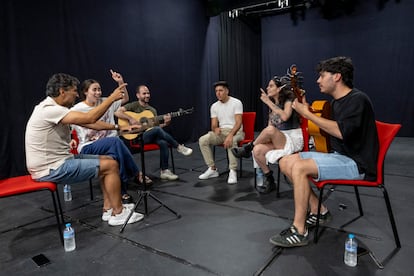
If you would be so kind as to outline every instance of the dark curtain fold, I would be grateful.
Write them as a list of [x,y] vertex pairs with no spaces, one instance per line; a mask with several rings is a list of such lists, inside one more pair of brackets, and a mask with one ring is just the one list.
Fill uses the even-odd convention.
[[191,115],[175,118],[173,124],[166,129],[181,143],[196,141],[201,133],[205,132],[206,118],[203,111],[208,104],[204,100],[200,100],[200,95],[211,93],[211,87],[207,87],[206,82],[210,83],[217,76],[210,72],[210,80],[203,75],[210,71],[211,61],[217,60],[216,54],[206,51],[206,36],[209,20],[204,2],[191,0],[175,1],[164,0],[154,1],[149,0],[131,1],[126,0],[112,1],[49,0],[41,1],[4,0],[0,12],[0,92],[2,97],[0,114],[3,119],[2,135],[0,135],[0,178],[17,175],[26,174],[24,146],[24,136],[26,123],[35,105],[45,97],[45,86],[48,79],[53,73],[62,72],[71,74],[82,80],[89,78],[97,79],[101,84],[104,96],[108,95],[116,86],[108,70],[113,69],[122,73],[127,84],[131,100],[135,99],[135,88],[140,84],[148,84],[152,94],[151,102],[158,110],[162,114],[184,108],[195,107],[195,112]]
[[260,99],[260,89],[264,84],[260,82],[261,78],[261,37],[260,30],[256,30],[260,22],[244,22],[240,19],[232,19],[228,17],[227,13],[220,14],[219,55],[219,73],[220,79],[228,81],[230,88],[230,94],[240,99],[243,103],[244,111],[257,111],[257,116],[255,128],[259,130],[263,127],[262,112],[263,108]]

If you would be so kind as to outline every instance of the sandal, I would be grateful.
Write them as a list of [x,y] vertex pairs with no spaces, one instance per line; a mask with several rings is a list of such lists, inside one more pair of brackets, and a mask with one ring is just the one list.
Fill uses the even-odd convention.
[[128,194],[123,194],[122,197],[122,204],[126,204],[133,203],[133,198]]
[[[153,181],[147,176],[145,176],[145,183],[148,187],[149,186],[153,184]],[[143,183],[143,176],[142,172],[140,172],[138,178],[138,183],[141,184]]]

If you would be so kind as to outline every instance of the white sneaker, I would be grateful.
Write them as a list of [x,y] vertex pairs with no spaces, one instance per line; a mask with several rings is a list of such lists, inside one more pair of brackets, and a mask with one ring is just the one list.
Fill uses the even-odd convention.
[[187,156],[191,155],[193,151],[192,149],[187,147],[183,145],[178,145],[177,150],[180,153],[186,156]]
[[161,170],[160,177],[161,179],[168,180],[174,180],[178,179],[178,175],[173,174],[169,169],[165,169],[167,170]]
[[[129,215],[131,211],[131,210],[125,207],[124,207],[121,213],[114,215],[116,216],[111,216],[108,221],[108,224],[111,226],[123,225],[125,221]],[[134,212],[133,213],[129,220],[128,219],[128,224],[134,223],[139,221],[143,219],[144,217],[144,215],[140,213]]]
[[218,169],[214,170],[209,167],[204,173],[199,176],[199,179],[204,180],[211,178],[214,178],[219,176]]
[[[108,221],[110,218],[112,214],[113,209],[111,208],[107,210],[108,211],[103,212],[102,216],[102,220],[104,221]],[[123,207],[128,208],[130,210],[132,210],[135,206],[135,204],[134,203],[130,203],[128,204],[123,204]]]
[[236,170],[231,169],[229,173],[228,179],[227,183],[230,184],[236,184],[237,182],[237,174]]

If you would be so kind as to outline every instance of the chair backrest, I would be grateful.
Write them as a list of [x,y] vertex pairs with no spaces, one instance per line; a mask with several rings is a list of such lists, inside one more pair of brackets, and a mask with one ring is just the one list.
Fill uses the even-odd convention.
[[242,115],[243,130],[245,133],[245,140],[253,140],[254,138],[254,130],[255,124],[256,112],[244,112]]
[[401,124],[393,124],[376,121],[376,125],[378,134],[379,144],[379,149],[377,165],[377,183],[383,183],[384,173],[383,168],[384,170],[384,162],[386,154],[393,140],[401,127]]
[[300,126],[302,130],[303,140],[304,142],[303,151],[309,151],[309,141],[310,137],[308,129],[308,119],[301,117],[301,119]]
[[[77,135],[77,133],[75,129],[73,129],[71,133],[71,138],[76,141],[77,145],[79,145],[79,139]],[[74,148],[69,151],[73,154],[78,154],[78,152],[77,148]]]

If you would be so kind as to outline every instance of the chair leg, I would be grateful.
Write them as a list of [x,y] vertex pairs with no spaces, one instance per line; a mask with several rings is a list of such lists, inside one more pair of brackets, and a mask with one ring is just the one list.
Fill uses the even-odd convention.
[[90,200],[92,201],[94,198],[93,192],[92,179],[89,179],[89,183],[90,195]]
[[256,175],[257,171],[257,168],[254,168],[254,187],[256,190],[257,186],[257,173]]
[[173,153],[173,149],[172,147],[168,147],[170,148],[170,154],[172,166],[173,173],[175,174],[175,166]]
[[397,248],[401,248],[401,245],[397,229],[394,217],[392,210],[391,205],[389,198],[388,193],[384,186],[379,187],[382,189],[388,213],[392,228],[394,236],[395,242]]
[[361,202],[358,188],[357,186],[354,186],[355,193],[358,205],[359,213],[360,211],[360,216],[363,216],[363,211]]
[[319,220],[321,212],[321,208],[323,196],[323,191],[324,187],[323,186],[320,190],[320,192],[318,202],[317,219],[315,228],[314,233],[314,243],[316,244],[318,241],[318,236],[319,224]]
[[279,164],[277,164],[278,175],[277,176],[276,191],[276,197],[279,198],[280,196],[279,187],[280,189],[280,173],[281,175]]
[[242,158],[239,158],[239,169],[240,167],[239,172],[239,176],[241,179],[242,175]]
[[[228,155],[229,153],[227,148],[225,149],[226,153],[227,164],[229,164],[229,159]],[[229,170],[231,169],[229,168],[228,168]]]
[[[64,242],[62,234],[62,224],[63,226],[65,222],[64,221],[63,214],[60,202],[59,196],[57,190],[55,191],[57,192],[50,191],[52,197],[55,215],[57,221],[58,233],[59,237],[61,241],[62,245],[64,245]],[[59,211],[60,209],[60,214],[61,218],[59,218]],[[56,199],[57,198],[58,204],[56,203]],[[55,199],[55,195],[57,197]],[[59,210],[58,208],[59,205]]]
[[59,192],[57,188],[55,193],[56,195],[56,196],[59,209],[62,223],[62,225],[65,225],[64,216],[63,217],[63,212],[60,199],[59,194]]

